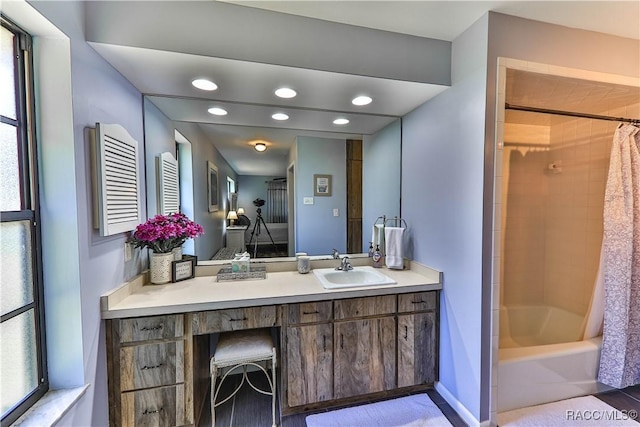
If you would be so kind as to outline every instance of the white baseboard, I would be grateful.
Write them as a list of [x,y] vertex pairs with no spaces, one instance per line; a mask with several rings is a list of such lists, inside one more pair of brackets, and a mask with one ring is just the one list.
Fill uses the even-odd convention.
[[436,391],[441,395],[463,420],[466,423],[471,427],[490,427],[490,421],[480,423],[464,405],[456,398],[453,395],[441,382],[436,382],[435,387]]

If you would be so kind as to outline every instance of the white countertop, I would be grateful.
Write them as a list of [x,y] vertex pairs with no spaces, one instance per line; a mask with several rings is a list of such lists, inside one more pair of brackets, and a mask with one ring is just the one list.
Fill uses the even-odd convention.
[[312,273],[300,274],[296,271],[267,272],[267,279],[217,282],[215,276],[204,276],[165,285],[142,285],[144,275],[101,297],[102,318],[107,319],[156,315],[275,304],[281,304],[413,292],[442,289],[442,273],[416,263],[411,263],[411,270],[392,270],[384,268],[381,272],[395,280],[397,284],[336,289],[326,290]]

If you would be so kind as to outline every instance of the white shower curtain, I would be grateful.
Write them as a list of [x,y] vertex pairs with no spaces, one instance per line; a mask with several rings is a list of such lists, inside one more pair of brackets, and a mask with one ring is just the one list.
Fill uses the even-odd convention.
[[604,215],[604,230],[601,265],[604,293],[604,311],[603,340],[598,381],[616,388],[622,388],[640,383],[640,136],[639,129],[632,125],[619,125],[614,137],[605,194]]

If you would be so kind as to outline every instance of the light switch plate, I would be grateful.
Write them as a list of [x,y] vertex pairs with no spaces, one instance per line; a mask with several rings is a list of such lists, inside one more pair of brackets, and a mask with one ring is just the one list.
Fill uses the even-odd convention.
[[306,205],[312,205],[314,204],[314,200],[313,197],[304,197],[303,200],[303,204]]
[[333,211],[333,215],[334,217],[338,217],[339,215],[339,210],[338,208],[334,208]]

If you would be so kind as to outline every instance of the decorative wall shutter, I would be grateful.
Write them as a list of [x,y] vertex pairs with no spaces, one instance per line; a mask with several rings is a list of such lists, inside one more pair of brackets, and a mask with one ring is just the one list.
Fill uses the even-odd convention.
[[166,152],[158,155],[158,185],[159,193],[158,197],[159,205],[159,212],[164,215],[178,212],[180,206],[178,162],[171,153]]
[[100,235],[107,236],[133,230],[141,221],[140,175],[138,165],[139,150],[137,141],[120,125],[96,123],[95,160],[95,180],[94,184],[97,202],[97,222],[96,226],[100,231]]

